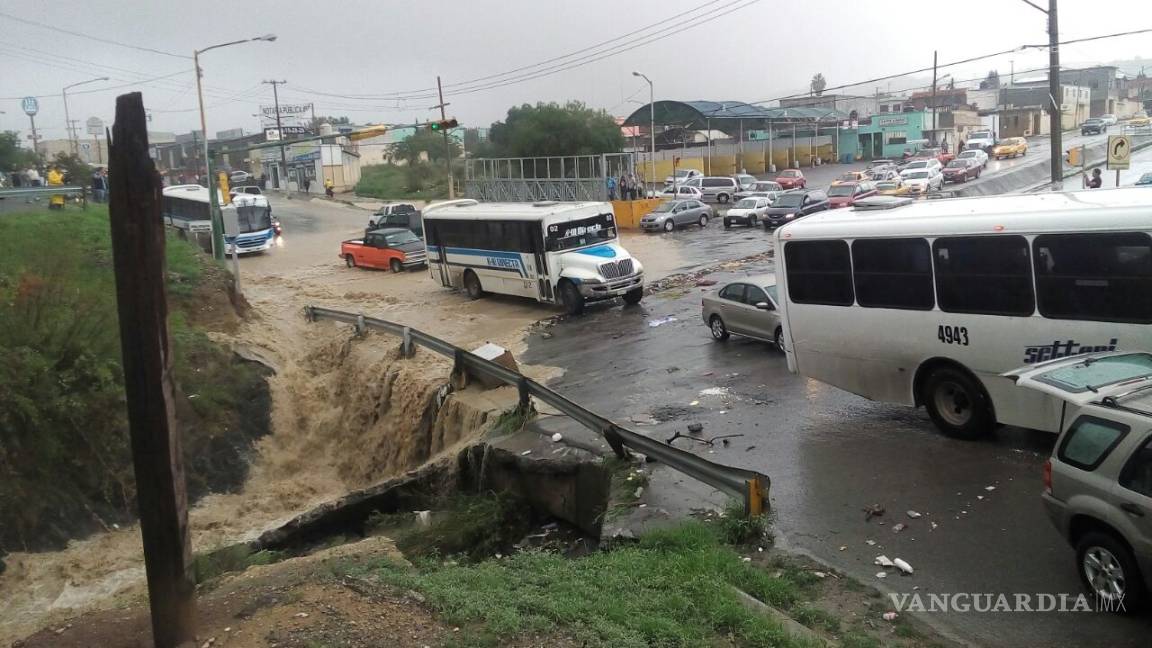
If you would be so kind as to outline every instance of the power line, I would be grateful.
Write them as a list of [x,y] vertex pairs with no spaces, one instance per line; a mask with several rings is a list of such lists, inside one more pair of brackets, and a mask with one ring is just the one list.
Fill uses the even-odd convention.
[[179,54],[162,50],[120,42],[62,28],[19,17],[5,12],[0,12],[0,16],[19,22],[49,30],[58,32],[94,41],[146,52],[177,58],[191,59],[191,56]]

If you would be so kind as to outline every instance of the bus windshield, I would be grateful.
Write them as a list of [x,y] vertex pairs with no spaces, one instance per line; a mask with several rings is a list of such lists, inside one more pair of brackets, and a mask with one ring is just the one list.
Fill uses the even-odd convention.
[[271,221],[268,207],[252,205],[253,206],[238,206],[236,209],[240,233],[249,233],[261,231],[271,228]]
[[616,238],[616,229],[613,214],[602,214],[592,217],[548,225],[548,232],[546,238],[546,250],[551,251],[557,251],[568,250],[611,241]]

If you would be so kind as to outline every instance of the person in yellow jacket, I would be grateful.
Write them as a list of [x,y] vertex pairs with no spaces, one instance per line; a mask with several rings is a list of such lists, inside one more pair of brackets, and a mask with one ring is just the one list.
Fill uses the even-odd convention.
[[[46,182],[47,186],[64,186],[64,175],[57,167],[53,167],[47,172]],[[49,209],[64,209],[65,203],[65,198],[63,194],[54,194],[50,196]]]
[[324,182],[325,193],[327,197],[332,198],[334,197],[334,184],[331,178],[326,178]]

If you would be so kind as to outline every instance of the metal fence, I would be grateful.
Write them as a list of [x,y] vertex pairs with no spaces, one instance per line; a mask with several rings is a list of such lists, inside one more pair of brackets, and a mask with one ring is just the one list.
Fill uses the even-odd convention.
[[63,195],[67,198],[80,199],[83,208],[87,208],[87,201],[86,188],[79,186],[43,186],[39,187],[0,189],[0,213],[46,207],[52,195]]
[[603,436],[619,457],[627,457],[626,447],[652,458],[680,472],[730,495],[742,499],[749,514],[759,514],[767,510],[770,479],[761,473],[714,463],[696,455],[627,429],[525,376],[440,339],[406,326],[362,315],[312,306],[305,306],[305,315],[309,322],[325,319],[353,324],[360,333],[369,328],[391,333],[401,337],[401,352],[404,357],[411,357],[416,344],[454,359],[454,373],[467,371],[473,375],[485,376],[518,388],[521,408],[527,408],[534,397],[565,414],[588,429]]
[[606,179],[636,172],[635,156],[629,152],[612,154],[521,158],[483,158],[467,160],[465,167],[465,196],[485,201],[531,202],[545,200],[572,201],[602,201],[608,199]]

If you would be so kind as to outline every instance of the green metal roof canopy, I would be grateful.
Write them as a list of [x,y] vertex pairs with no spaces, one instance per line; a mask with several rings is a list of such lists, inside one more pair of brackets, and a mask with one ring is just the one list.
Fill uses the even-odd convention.
[[[715,102],[711,101],[658,101],[651,105],[655,113],[655,124],[663,126],[670,126],[698,130],[711,128],[727,132],[727,128],[735,129],[740,121],[745,128],[767,128],[769,124],[778,125],[785,123],[836,121],[848,119],[848,114],[832,109],[812,107],[785,107],[767,108],[738,101]],[[648,126],[651,122],[650,106],[646,104],[639,108],[626,118],[623,126]]]

